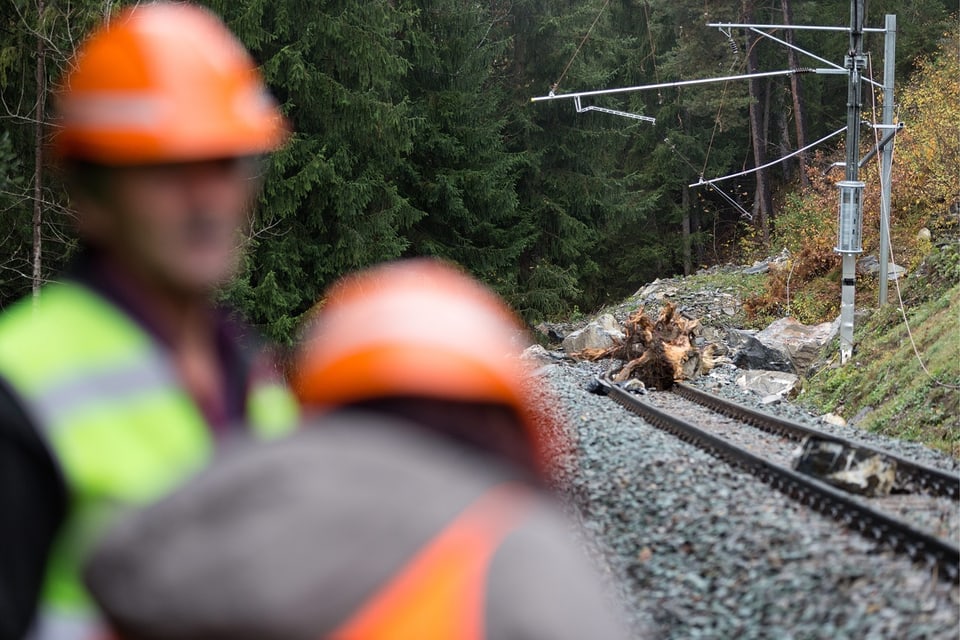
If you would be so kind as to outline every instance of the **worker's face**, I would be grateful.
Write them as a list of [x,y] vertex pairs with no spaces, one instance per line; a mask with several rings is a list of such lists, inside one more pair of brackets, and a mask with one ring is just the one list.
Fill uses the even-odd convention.
[[220,160],[111,169],[105,180],[103,196],[94,206],[80,212],[81,230],[94,243],[106,249],[135,274],[161,287],[186,295],[206,294],[232,277],[237,269],[251,205],[260,184],[257,174],[258,163],[250,159],[226,159]]

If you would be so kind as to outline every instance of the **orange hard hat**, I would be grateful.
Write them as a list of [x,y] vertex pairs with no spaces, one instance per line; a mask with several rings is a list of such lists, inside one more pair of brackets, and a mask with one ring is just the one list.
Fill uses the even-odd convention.
[[261,154],[276,149],[287,137],[286,123],[269,94],[250,55],[217,16],[205,9],[188,4],[156,3],[129,8],[92,34],[82,46],[57,98],[58,127],[54,135],[54,151],[60,158],[83,160],[109,165],[124,165],[187,161]]
[[347,277],[331,288],[322,307],[310,318],[290,376],[294,391],[305,406],[322,409],[382,398],[415,397],[505,405],[513,410],[520,420],[528,443],[542,466],[555,446],[558,431],[541,398],[534,397],[528,364],[519,358],[523,325],[497,295],[455,267],[433,259],[413,259],[384,264]]

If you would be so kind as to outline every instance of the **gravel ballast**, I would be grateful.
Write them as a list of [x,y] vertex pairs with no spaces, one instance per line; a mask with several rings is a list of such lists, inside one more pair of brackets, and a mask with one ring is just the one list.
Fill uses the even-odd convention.
[[[585,542],[611,581],[637,637],[678,638],[862,639],[957,638],[960,621],[960,589],[905,558],[877,548],[874,543],[797,503],[745,473],[645,423],[608,398],[592,394],[585,390],[602,364],[552,364],[541,368],[542,383],[559,402],[560,411],[576,439],[573,453],[562,456],[556,482],[571,511],[581,522]],[[910,444],[869,437],[850,427],[833,427],[844,437],[860,440],[924,464],[955,471],[955,460]],[[742,403],[759,405],[759,396],[738,390],[721,373],[698,384]],[[758,408],[826,430],[827,425],[787,402]]]

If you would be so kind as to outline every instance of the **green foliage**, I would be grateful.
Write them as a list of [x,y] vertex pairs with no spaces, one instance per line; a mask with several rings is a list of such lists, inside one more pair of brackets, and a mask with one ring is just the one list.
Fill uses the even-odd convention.
[[[820,197],[805,197],[799,193],[793,192],[787,195],[777,217],[774,238],[774,246],[786,248],[794,256],[810,250],[819,252],[831,251],[836,242],[830,242],[836,231],[836,214],[828,198]],[[821,196],[826,194],[816,192]]]
[[[4,302],[26,293],[29,281],[21,275],[28,272],[28,253],[24,244],[23,234],[17,234],[17,227],[7,229],[0,243],[0,250],[2,257],[0,264],[0,289],[4,294],[0,299],[0,307],[5,306]],[[0,211],[5,219],[13,218],[18,210],[19,200],[18,194],[23,193],[24,181],[21,164],[13,147],[11,137],[6,130],[0,133]]]
[[[655,125],[595,111],[576,113],[570,100],[530,103],[559,81],[558,93],[744,73],[746,33],[734,30],[729,38],[705,22],[738,21],[748,7],[714,0],[655,0],[624,3],[524,0],[466,3],[459,0],[410,0],[362,2],[355,0],[206,0],[251,50],[295,131],[289,145],[270,158],[243,273],[225,294],[273,337],[289,342],[297,321],[337,276],[378,261],[409,255],[437,255],[459,263],[500,291],[529,320],[604,306],[651,280],[706,265],[768,252],[752,219],[753,177],[718,183],[713,190],[691,183],[750,168],[747,84],[734,82],[594,97],[583,103],[656,117]],[[37,33],[47,38],[48,95],[82,34],[120,4],[98,0],[48,1],[42,16],[30,0],[13,0],[0,7],[0,92],[11,111],[1,116],[7,181],[0,202],[9,233],[0,239],[0,305],[27,290],[33,195],[34,122],[50,115],[34,113]],[[871,4],[868,23],[879,24],[885,11],[899,11],[898,78],[902,85],[915,58],[926,54],[918,76],[941,79],[904,96],[905,140],[949,136],[954,72],[932,55],[949,21],[944,0],[921,0],[906,7],[886,0]],[[796,279],[831,277],[835,187],[827,183],[821,194],[786,197],[774,225],[775,248],[789,247],[795,258],[789,306],[811,316],[829,311],[818,294],[801,293]],[[845,85],[834,78],[807,74],[801,79],[811,139],[833,130],[844,115]],[[49,172],[44,177],[44,262],[47,273],[62,267],[72,245],[63,190]],[[925,224],[936,233],[950,229],[949,200],[930,214],[914,190],[895,202],[899,244]],[[786,79],[769,79],[762,94],[769,102],[768,153],[795,148],[788,135],[792,111]],[[956,184],[956,163],[931,159],[898,142],[899,184],[911,185],[929,176],[939,185]],[[850,19],[846,6],[794,0],[796,23],[844,25]],[[846,53],[847,36],[798,31],[796,44],[839,63]],[[756,44],[760,71],[784,68],[783,47],[764,39]],[[779,5],[753,5],[754,20],[780,22]],[[773,293],[768,311],[787,306],[786,288]],[[903,262],[917,265],[932,247],[920,247]],[[777,167],[770,175],[785,186],[794,174]],[[866,45],[876,50],[880,44],[872,34]],[[937,199],[952,193],[937,186]]]
[[[960,457],[960,405],[960,330],[955,312],[960,301],[960,251],[955,241],[936,247],[916,270],[902,284],[903,307],[906,311],[906,322],[898,304],[890,304],[859,319],[856,327],[854,361],[846,365],[824,369],[809,381],[801,398],[821,412],[832,411],[848,417],[867,411],[867,415],[858,426],[887,435],[920,442]],[[862,306],[875,305],[875,298]]]
[[[51,97],[81,36],[103,17],[104,4],[95,0],[76,0],[66,3],[47,0],[41,13],[35,0],[9,0],[0,5],[0,99],[4,105],[0,113],[0,214],[3,231],[0,235],[0,309],[31,290],[33,274],[33,223],[38,184],[42,222],[40,227],[41,251],[40,279],[44,280],[61,270],[75,247],[70,216],[64,191],[55,172],[51,171],[47,149],[50,127],[46,124],[51,112]],[[43,73],[43,83],[38,86],[38,61]],[[40,174],[35,169],[39,158]],[[38,126],[40,141],[37,145]]]
[[[900,80],[907,80],[914,71],[914,61],[934,55],[938,49],[942,49],[944,43],[941,36],[957,28],[957,3],[951,0],[914,0],[908,3],[897,0],[871,0],[867,5],[869,21],[877,26],[883,26],[885,14],[893,14],[897,16],[897,51],[896,76]],[[867,46],[879,51],[882,46],[882,33],[867,39]]]
[[511,274],[532,231],[519,216],[515,186],[519,154],[506,152],[503,141],[505,103],[503,89],[495,82],[496,64],[506,51],[506,43],[492,27],[503,18],[495,5],[469,4],[451,0],[409,3],[418,10],[404,52],[412,67],[402,83],[410,100],[411,118],[415,124],[411,152],[404,154],[398,181],[399,193],[422,215],[405,234],[410,243],[405,254],[439,256],[469,267],[477,275],[508,296],[516,293],[516,276]]
[[900,438],[917,441],[960,457],[960,332],[956,309],[960,307],[960,258],[954,245],[936,251],[924,265],[921,273],[909,277],[903,284],[906,315],[905,323],[898,305],[889,305],[868,315],[856,329],[854,361],[844,366],[821,370],[808,384],[802,399],[820,411],[831,411],[850,417],[869,407],[869,412],[859,427]]
[[411,23],[411,11],[389,3],[330,2],[317,5],[292,1],[251,1],[243,2],[210,2],[261,62],[264,74],[296,132],[288,145],[272,157],[257,221],[257,232],[245,270],[229,297],[273,338],[289,342],[294,322],[317,301],[326,285],[345,272],[401,255],[410,245],[403,232],[422,216],[398,191],[395,176],[400,172],[402,155],[411,151],[414,132],[408,101],[398,82],[411,67],[404,55],[402,35]]
[[957,217],[948,211],[960,205],[960,143],[957,132],[957,124],[960,120],[960,26],[955,24],[952,30],[944,35],[940,49],[935,55],[918,59],[917,71],[899,94],[901,113],[906,126],[899,138],[893,179],[897,187],[892,204],[892,226],[895,222],[901,233],[894,234],[894,240],[905,245],[923,225],[938,233],[957,231]]
[[[951,213],[960,203],[956,187],[960,182],[960,139],[956,134],[956,124],[960,118],[960,31],[955,27],[944,37],[942,49],[934,56],[917,60],[917,73],[898,95],[904,113],[910,114],[909,126],[897,137],[891,210],[891,244],[896,262],[912,270],[923,262],[934,247],[929,241],[917,237],[917,230],[928,225],[939,237],[949,237],[957,228],[956,215]],[[810,172],[810,187],[785,195],[775,223],[774,246],[790,249],[791,259],[788,268],[770,271],[765,293],[746,299],[747,312],[758,318],[773,318],[789,313],[805,323],[821,322],[834,318],[838,309],[839,256],[832,250],[836,243],[837,189],[834,181],[842,176],[814,170]],[[865,191],[863,246],[867,254],[877,252],[879,243],[879,178],[876,163],[868,163],[861,176],[870,187]],[[875,304],[878,283],[875,278],[860,278],[857,306]],[[830,158],[817,155],[812,166],[828,166]]]
[[569,308],[565,302],[572,294],[578,294],[577,283],[572,273],[565,271],[556,265],[543,260],[530,267],[525,279],[527,286],[526,290],[511,299],[511,303],[518,312],[527,317],[536,316],[551,318],[559,317],[561,313],[565,314],[569,312]]

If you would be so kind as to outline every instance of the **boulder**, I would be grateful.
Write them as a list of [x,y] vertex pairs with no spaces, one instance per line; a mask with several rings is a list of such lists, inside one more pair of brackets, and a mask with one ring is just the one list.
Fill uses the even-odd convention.
[[634,293],[633,297],[638,298],[641,302],[654,301],[659,301],[678,295],[680,288],[658,278],[650,284]]
[[888,263],[888,273],[887,277],[888,281],[892,281],[903,277],[906,273],[906,268],[896,264],[892,263]]
[[821,416],[820,419],[829,424],[836,426],[847,426],[847,421],[843,417],[837,414],[831,412]]
[[564,339],[564,335],[562,331],[558,326],[547,323],[540,323],[534,327],[534,331],[543,336],[553,343],[559,343]]
[[[858,260],[856,264],[857,273],[870,275],[879,273],[880,268],[879,259],[875,256],[869,255]],[[888,262],[887,275],[887,280],[893,280],[904,276],[906,272],[905,268],[892,262]]]
[[822,323],[817,325],[805,325],[792,318],[782,318],[775,321],[756,335],[756,339],[769,348],[787,355],[795,371],[802,373],[807,372],[819,356],[824,346],[828,344],[837,334],[839,329],[839,318],[833,322]]
[[862,274],[871,274],[879,272],[879,260],[877,256],[873,255],[866,255],[857,260],[856,265],[856,272]]
[[619,324],[611,314],[604,314],[584,327],[567,335],[563,340],[562,347],[567,354],[577,353],[586,349],[605,349],[614,345],[617,340],[622,340],[624,336]]
[[741,369],[775,371],[794,373],[795,369],[788,355],[781,350],[765,345],[752,335],[744,331],[732,330],[730,334],[732,355],[731,360],[735,366]]
[[550,361],[554,359],[548,351],[542,346],[538,344],[533,344],[525,349],[521,354],[520,360],[546,361]]
[[607,313],[600,316],[595,321],[600,327],[612,335],[622,338],[624,335],[620,324],[612,314]]
[[841,441],[827,438],[808,437],[802,445],[792,463],[793,468],[802,473],[816,477],[844,490],[873,497],[889,495],[896,485],[896,461],[882,454]]
[[765,260],[755,261],[754,264],[743,269],[743,273],[747,275],[767,273],[771,267],[782,268],[789,259],[791,254],[788,249],[784,248],[779,255],[766,258]]
[[746,390],[752,391],[762,396],[769,403],[767,399],[782,398],[793,390],[799,382],[799,377],[793,374],[779,371],[753,370],[743,372],[735,378],[737,385]]

